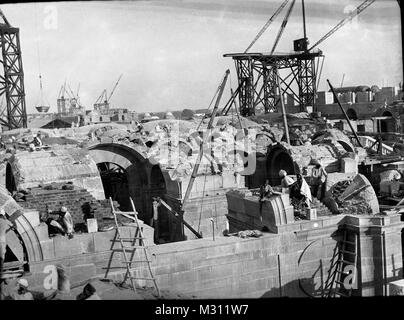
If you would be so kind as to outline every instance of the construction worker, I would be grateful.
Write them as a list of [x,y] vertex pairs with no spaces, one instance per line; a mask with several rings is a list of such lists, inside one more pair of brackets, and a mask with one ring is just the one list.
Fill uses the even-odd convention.
[[54,218],[49,216],[55,214],[55,213],[48,209],[48,214],[44,217],[41,219],[45,220],[49,227],[49,231],[50,235],[53,234],[59,234],[66,235],[70,238],[69,239],[73,238],[73,232],[74,232],[73,228],[74,224],[73,225],[73,220],[70,213],[68,212],[67,208],[63,206],[59,211],[59,212],[56,211],[58,215],[57,219]]
[[158,244],[159,242],[159,215],[158,208],[160,204],[159,202],[159,198],[153,198],[153,216],[151,220],[151,225],[154,229],[154,235],[153,239],[155,244]]
[[321,200],[324,195],[324,188],[327,177],[327,173],[319,161],[315,161],[315,166],[312,170],[312,180],[313,196],[314,196],[319,200]]
[[12,296],[13,300],[34,300],[32,293],[28,290],[29,286],[28,281],[25,279],[22,278],[17,281],[17,290]]
[[285,170],[280,170],[279,173],[279,177],[282,178],[281,183],[282,188],[289,188],[294,182],[293,178],[290,177]]
[[273,190],[270,184],[268,178],[265,183],[265,184],[260,187],[260,200],[261,202],[265,200],[265,198],[266,198],[270,197],[273,193]]
[[14,225],[6,218],[5,212],[3,208],[1,208],[0,211],[0,281],[2,278],[3,270],[5,259],[6,250],[7,246],[6,235],[7,231]]
[[39,132],[38,134],[34,134],[33,137],[33,143],[35,147],[40,147],[42,146],[42,142],[41,137]]
[[[259,192],[259,197],[260,209],[260,213],[262,210],[263,204],[266,199],[270,197],[273,193],[273,189],[269,183],[269,180],[267,179],[264,185],[261,186]],[[261,217],[260,216],[262,222],[262,215]]]
[[74,225],[73,220],[71,215],[68,211],[66,207],[62,206],[60,210],[60,214],[62,218],[62,221],[64,226],[64,230],[67,235],[69,238],[69,239],[73,238],[74,229]]

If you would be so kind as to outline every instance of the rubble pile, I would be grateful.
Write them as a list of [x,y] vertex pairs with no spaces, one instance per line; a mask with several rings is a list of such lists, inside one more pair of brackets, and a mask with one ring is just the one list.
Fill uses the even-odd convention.
[[380,212],[378,200],[375,192],[369,181],[363,175],[359,174],[352,179],[348,179],[340,181],[333,185],[326,193],[325,199],[323,201],[334,214],[372,215],[377,214]]

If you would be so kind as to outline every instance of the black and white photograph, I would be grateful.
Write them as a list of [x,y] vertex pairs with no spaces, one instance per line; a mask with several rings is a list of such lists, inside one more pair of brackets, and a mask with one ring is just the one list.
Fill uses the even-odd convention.
[[251,319],[253,304],[258,301],[274,306],[284,298],[317,301],[349,301],[355,298],[404,296],[404,98],[401,1],[391,0],[124,0],[114,1],[10,2],[0,6],[0,300],[41,300],[50,305],[56,300],[109,300],[151,303],[147,319],[181,319],[221,317]]

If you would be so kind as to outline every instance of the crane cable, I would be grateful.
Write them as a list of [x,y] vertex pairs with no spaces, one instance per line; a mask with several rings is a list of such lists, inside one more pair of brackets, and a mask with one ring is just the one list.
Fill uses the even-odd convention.
[[275,50],[280,39],[285,29],[288,22],[289,17],[293,9],[295,2],[295,0],[293,0],[287,12],[280,28],[278,33],[274,44],[271,50],[270,55],[272,55]]
[[267,29],[274,20],[283,9],[289,1],[290,0],[285,0],[272,16],[270,18],[261,29],[253,40],[250,44],[245,50],[244,53],[248,53],[247,52],[256,42],[262,35]]
[[[214,95],[211,100],[207,110],[206,111],[205,115],[206,117],[207,113],[210,109],[215,99],[219,93],[220,89],[221,91],[221,85],[222,87],[223,80],[222,80],[219,85]],[[198,131],[202,123],[203,123],[204,117],[203,117],[198,125],[196,129],[196,131]],[[228,72],[225,72],[223,79],[226,77],[226,73]],[[229,74],[230,76],[230,73]]]
[[[38,65],[39,76],[40,88],[40,98],[39,105],[44,105],[43,85],[42,84],[41,64],[40,58],[39,39],[38,19],[37,12],[37,5],[35,2],[35,25],[37,37],[36,42],[37,49]],[[49,101],[46,99],[47,104],[49,105]]]
[[352,20],[354,17],[358,15],[369,6],[374,2],[377,0],[365,0],[365,1],[349,14],[349,16],[343,19],[326,34],[324,36],[308,49],[308,51],[310,51],[324,41],[334,33],[348,22]]

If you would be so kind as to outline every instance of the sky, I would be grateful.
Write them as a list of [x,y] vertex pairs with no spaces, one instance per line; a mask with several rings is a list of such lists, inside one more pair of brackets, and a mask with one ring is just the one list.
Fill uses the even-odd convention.
[[[22,3],[5,4],[0,6],[10,23],[19,28],[25,81],[27,112],[32,114],[35,105],[46,104],[51,106],[50,112],[56,112],[56,101],[61,87],[65,81],[75,93],[80,85],[79,95],[82,104],[89,110],[105,88],[109,94],[122,73],[122,77],[110,101],[112,107],[126,108],[139,112],[149,112],[204,108],[208,106],[226,70],[230,69],[230,80],[234,90],[237,86],[237,77],[232,59],[223,57],[224,53],[243,52],[264,24],[281,4],[283,0],[177,0],[151,1],[110,1]],[[318,46],[326,55],[319,90],[327,90],[326,79],[339,86],[344,75],[344,86],[363,85],[396,86],[403,78],[402,65],[401,26],[399,7],[396,0],[378,0],[357,17]],[[308,40],[313,44],[363,1],[356,0],[305,0]],[[301,1],[297,0],[277,51],[288,52],[293,49],[293,40],[303,37]],[[252,48],[249,52],[269,52],[286,11],[285,9]],[[40,94],[39,73],[43,76],[43,99]],[[230,95],[227,87],[222,100]]]

